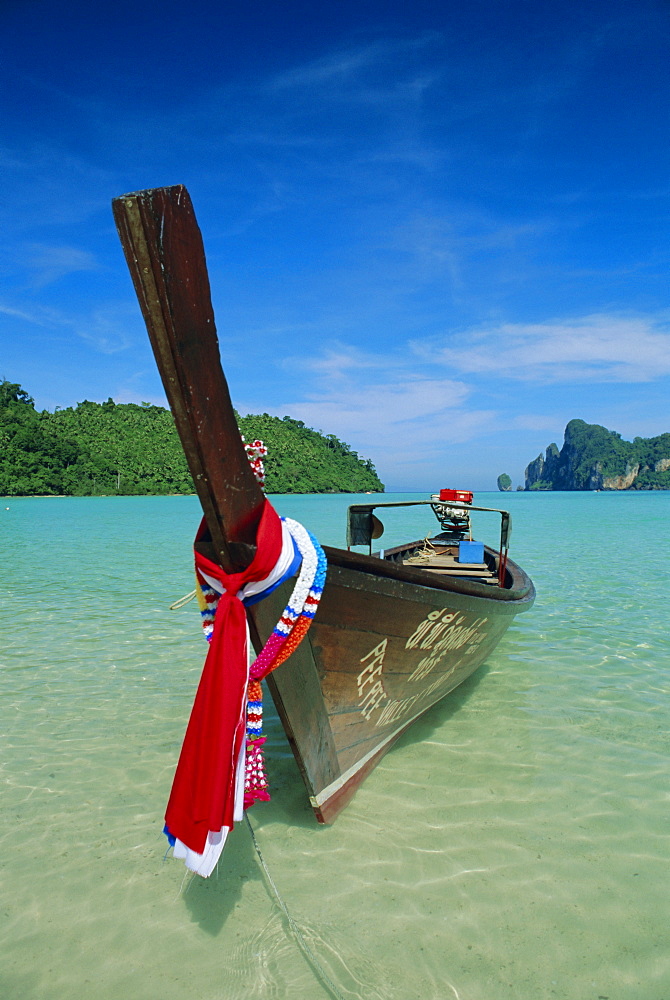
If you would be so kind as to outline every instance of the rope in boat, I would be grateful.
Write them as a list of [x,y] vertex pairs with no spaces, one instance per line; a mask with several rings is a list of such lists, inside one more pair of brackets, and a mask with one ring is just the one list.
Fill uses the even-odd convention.
[[409,558],[405,561],[409,564],[421,564],[429,561],[435,555],[437,550],[430,540],[430,536],[426,536],[423,540],[422,547]]
[[179,599],[169,606],[169,610],[179,610],[191,601],[196,597],[197,591],[194,589],[189,593],[185,595]]
[[269,869],[258,844],[255,833],[249,818],[248,812],[244,812],[244,816],[258,858],[266,878],[273,892],[279,907],[287,920],[288,924],[296,939],[299,946],[316,973],[326,987],[337,1000],[346,1000],[330,978],[305,939],[300,928],[291,915],[270,873]]

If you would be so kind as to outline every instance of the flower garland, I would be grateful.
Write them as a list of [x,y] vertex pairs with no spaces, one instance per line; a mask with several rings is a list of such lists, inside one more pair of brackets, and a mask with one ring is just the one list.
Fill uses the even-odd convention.
[[255,477],[261,486],[265,486],[265,472],[263,459],[267,457],[268,449],[261,440],[256,440],[250,443],[246,443],[243,435],[241,435],[247,455],[250,464],[254,473]]
[[[262,733],[262,693],[260,681],[289,657],[302,640],[313,620],[321,598],[327,569],[326,557],[314,536],[298,522],[289,518],[282,518],[299,551],[302,560],[299,575],[288,603],[273,631],[251,667],[247,693],[245,782],[244,807],[248,808],[257,800],[270,800],[262,748],[266,740]],[[203,631],[207,641],[211,641],[217,607],[220,595],[198,575],[198,597],[201,609]]]

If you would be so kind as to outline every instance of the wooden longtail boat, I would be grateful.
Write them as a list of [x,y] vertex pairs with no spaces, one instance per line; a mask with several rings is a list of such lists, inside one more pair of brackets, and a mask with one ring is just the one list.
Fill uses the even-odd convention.
[[[374,554],[324,547],[329,567],[319,611],[301,646],[267,679],[272,695],[319,822],[331,822],[382,757],[411,723],[471,675],[489,656],[515,616],[533,606],[534,586],[523,570],[507,558],[510,517],[503,511],[500,550],[487,547],[462,561],[469,522],[472,498],[450,490],[426,501],[439,517],[442,530],[427,542],[421,539]],[[205,554],[229,572],[238,572],[251,563],[264,495],[252,472],[241,438],[221,368],[202,239],[187,191],[182,185],[127,194],[113,201],[115,219],[166,392],[211,537],[199,544]],[[248,610],[253,644],[259,650],[280,617],[292,589],[289,581]],[[371,502],[349,508],[348,545],[369,545],[380,532],[375,510],[386,505]]]

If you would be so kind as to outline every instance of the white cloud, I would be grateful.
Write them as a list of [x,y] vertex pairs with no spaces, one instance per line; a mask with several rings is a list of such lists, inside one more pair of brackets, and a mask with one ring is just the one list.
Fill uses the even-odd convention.
[[30,311],[9,306],[0,303],[0,314],[38,326],[53,325],[53,312],[40,307],[33,311]]
[[[263,409],[280,417],[286,413],[325,433],[333,433],[349,443],[365,457],[373,457],[378,466],[403,464],[420,465],[428,459],[443,455],[447,444],[471,440],[480,430],[493,426],[495,415],[492,411],[467,408],[471,388],[460,380],[423,375],[411,369],[406,352],[382,358],[337,344],[320,355],[301,363],[303,372],[308,368],[312,377],[308,377],[309,390],[302,399],[288,399],[270,407],[264,404]],[[239,409],[256,412],[259,407],[248,404]],[[289,370],[294,364],[289,358],[286,363]]]
[[292,414],[300,411],[322,414],[330,420],[337,419],[338,423],[351,429],[363,427],[393,427],[440,414],[462,406],[469,394],[469,388],[462,383],[447,379],[425,379],[417,378],[398,384],[368,383],[362,386],[359,379],[344,381],[338,390],[334,389],[317,399],[290,404]]
[[101,305],[96,309],[77,315],[53,308],[48,308],[38,305],[29,310],[0,303],[0,314],[17,321],[17,329],[20,330],[22,323],[48,328],[76,336],[100,353],[113,354],[126,350],[138,342],[137,332],[142,325],[132,302],[111,302]]
[[546,383],[569,382],[645,382],[670,374],[670,330],[667,321],[654,318],[595,314],[579,318],[534,324],[508,323],[445,337],[441,345],[435,340],[413,343],[412,347],[418,359],[431,358],[452,370],[463,373]]
[[[344,343],[333,342],[331,347],[327,348],[318,356],[313,356],[304,360],[301,366],[315,373],[318,377],[335,382],[350,377],[351,373],[365,369],[380,369],[380,360]],[[294,364],[293,358],[285,363],[290,367]],[[387,363],[384,368],[392,366]]]
[[98,308],[83,320],[78,320],[72,324],[78,337],[94,348],[98,352],[108,355],[122,352],[135,345],[136,340],[135,334],[138,324],[131,306],[124,303],[123,305],[111,304]]
[[99,266],[94,256],[88,251],[77,247],[40,244],[32,244],[29,248],[26,257],[26,264],[36,272],[38,284],[47,284],[71,273],[97,270]]
[[[386,69],[391,61],[395,66],[400,58],[414,55],[440,39],[437,33],[427,32],[421,35],[399,39],[385,38],[355,47],[333,51],[315,60],[296,66],[284,73],[275,76],[269,84],[272,90],[298,89],[310,91],[315,87],[327,87],[331,89],[334,85],[349,85],[356,82],[360,100],[360,74],[373,69]],[[432,83],[431,75],[424,72],[413,83],[413,89],[420,92]]]
[[303,420],[307,425],[334,434],[349,443],[365,458],[371,457],[379,470],[408,466],[424,467],[443,456],[450,445],[466,442],[495,425],[496,415],[493,411],[471,410],[454,406],[438,410],[427,403],[424,383],[419,383],[412,392],[372,390],[364,401],[353,404],[346,393],[339,399],[309,402],[292,402],[270,410],[279,416],[289,411],[294,418]]

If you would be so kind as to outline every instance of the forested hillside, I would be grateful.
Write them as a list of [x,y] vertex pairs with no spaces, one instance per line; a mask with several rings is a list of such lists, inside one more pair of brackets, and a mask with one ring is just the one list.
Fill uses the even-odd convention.
[[[117,404],[111,399],[101,404],[88,401],[53,412],[36,410],[31,396],[18,384],[0,381],[0,495],[123,495],[190,493],[194,490],[170,411],[161,407],[148,404]],[[237,418],[246,441],[261,437],[270,451],[266,460],[266,490],[270,493],[347,492],[384,491],[373,466],[333,435],[325,436],[286,416],[282,419],[264,414]]]
[[540,455],[526,468],[526,490],[571,490],[670,489],[670,432],[651,438],[636,437],[632,442],[624,440],[619,433],[596,424],[587,424],[583,420],[575,419],[569,422],[565,430],[564,443],[560,451],[554,442],[548,447],[544,456]]

